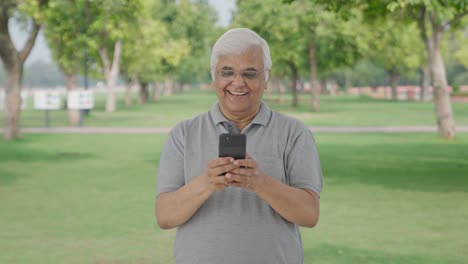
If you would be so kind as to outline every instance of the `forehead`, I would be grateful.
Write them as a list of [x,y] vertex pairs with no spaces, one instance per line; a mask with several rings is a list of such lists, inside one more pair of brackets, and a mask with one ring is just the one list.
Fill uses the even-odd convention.
[[221,68],[227,68],[242,69],[252,67],[258,69],[262,68],[263,66],[262,51],[260,47],[251,47],[244,51],[239,54],[229,54],[219,55],[217,64],[216,68],[220,69]]

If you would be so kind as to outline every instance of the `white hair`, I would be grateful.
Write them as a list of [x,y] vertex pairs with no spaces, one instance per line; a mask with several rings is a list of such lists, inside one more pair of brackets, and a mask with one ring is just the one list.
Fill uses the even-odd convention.
[[210,62],[211,66],[211,74],[213,81],[216,73],[216,68],[218,61],[219,55],[239,54],[254,46],[255,47],[260,47],[262,50],[262,61],[263,61],[265,81],[267,81],[269,77],[269,71],[271,68],[272,64],[269,47],[266,41],[262,38],[255,32],[247,28],[236,28],[227,31],[217,40],[212,49]]

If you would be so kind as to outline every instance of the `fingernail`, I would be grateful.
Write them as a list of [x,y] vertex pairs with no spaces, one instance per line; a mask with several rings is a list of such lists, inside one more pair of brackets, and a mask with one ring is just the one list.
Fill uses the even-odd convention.
[[231,175],[232,174],[228,173],[225,175],[227,176],[225,177],[230,179],[231,177]]
[[234,161],[234,165],[239,165],[239,163],[236,159],[236,161]]

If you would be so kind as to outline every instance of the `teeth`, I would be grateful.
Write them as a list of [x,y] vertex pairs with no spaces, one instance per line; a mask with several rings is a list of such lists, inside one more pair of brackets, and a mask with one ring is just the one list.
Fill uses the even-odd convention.
[[237,96],[241,96],[246,94],[248,93],[240,93],[231,91],[227,91],[230,93]]

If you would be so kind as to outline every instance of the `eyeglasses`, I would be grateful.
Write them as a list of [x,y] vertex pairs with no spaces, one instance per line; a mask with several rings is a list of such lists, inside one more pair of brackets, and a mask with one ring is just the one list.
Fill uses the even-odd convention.
[[[245,80],[253,80],[259,77],[266,69],[262,70],[264,71],[250,70],[246,70],[239,72],[240,76]],[[217,71],[217,72],[223,80],[228,81],[234,81],[236,74],[237,76],[237,72],[231,69],[223,69],[219,71]]]

